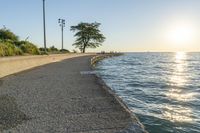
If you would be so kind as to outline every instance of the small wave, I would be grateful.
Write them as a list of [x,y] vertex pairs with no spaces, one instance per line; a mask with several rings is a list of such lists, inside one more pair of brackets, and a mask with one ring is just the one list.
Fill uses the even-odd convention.
[[182,58],[180,57],[176,58],[174,53],[133,53],[131,54],[126,54],[120,57],[107,59],[102,61],[97,67],[99,74],[105,81],[125,102],[130,109],[135,113],[136,113],[141,121],[145,126],[150,133],[196,133],[200,132],[200,88],[200,66],[200,53],[189,53]]

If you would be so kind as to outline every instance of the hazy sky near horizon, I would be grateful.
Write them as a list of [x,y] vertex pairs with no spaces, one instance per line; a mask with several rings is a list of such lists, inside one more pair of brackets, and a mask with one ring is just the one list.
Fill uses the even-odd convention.
[[[92,51],[126,51],[124,52],[133,51],[200,51],[200,0],[46,0],[46,15],[47,37],[47,45],[50,46],[54,45],[59,48],[61,47],[61,31],[58,22],[58,18],[62,18],[66,19],[66,25],[64,33],[64,48],[71,50],[75,48],[72,45],[74,41],[73,32],[70,31],[70,26],[78,24],[80,22],[94,22],[96,21],[101,23],[101,29],[107,38],[102,47],[95,50],[89,50]],[[29,36],[29,40],[35,43],[39,46],[43,46],[43,31],[42,8],[42,0],[1,0],[0,9],[0,28],[4,25],[18,35],[22,40]]]

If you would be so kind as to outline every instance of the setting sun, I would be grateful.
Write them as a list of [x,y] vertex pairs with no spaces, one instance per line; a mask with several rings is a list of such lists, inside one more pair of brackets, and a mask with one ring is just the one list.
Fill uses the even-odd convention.
[[168,40],[170,44],[176,45],[180,46],[179,45],[183,46],[184,45],[190,45],[194,40],[195,35],[195,31],[193,25],[191,24],[184,24],[178,23],[180,24],[177,24],[169,28],[167,34],[167,40]]

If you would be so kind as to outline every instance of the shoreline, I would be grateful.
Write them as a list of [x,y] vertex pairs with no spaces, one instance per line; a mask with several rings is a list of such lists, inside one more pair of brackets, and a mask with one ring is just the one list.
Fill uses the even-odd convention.
[[130,109],[128,107],[119,96],[115,94],[111,88],[107,86],[105,82],[101,79],[102,78],[97,76],[95,77],[99,79],[97,79],[99,84],[103,87],[101,88],[104,89],[114,97],[115,99],[121,106],[123,108],[129,113],[131,118],[133,121],[125,128],[121,131],[118,133],[148,133],[145,129],[144,125],[143,125],[135,114],[132,114],[135,112],[130,111]]
[[[0,99],[4,102],[0,102],[0,108],[6,108],[5,112],[0,112],[0,117],[8,117],[4,122],[0,120],[5,125],[0,125],[0,131],[27,132],[40,131],[47,132],[50,125],[51,131],[62,132],[76,132],[91,133],[95,132],[118,133],[146,133],[142,125],[137,118],[130,111],[122,101],[112,91],[97,75],[81,75],[80,71],[89,71],[93,70],[90,59],[96,55],[88,55],[86,56],[72,58],[61,61],[48,64],[17,73],[13,77],[12,75],[1,78],[0,90],[1,92]],[[57,105],[63,105],[62,108],[57,108]],[[50,123],[54,123],[52,127]]]
[[[148,133],[145,129],[144,125],[142,124],[138,118],[134,113],[135,112],[130,111],[130,109],[128,107],[118,95],[106,84],[101,77],[95,74],[96,77],[98,82],[102,87],[102,89],[104,89],[114,97],[115,99],[122,107],[123,108],[128,112],[133,120],[132,124],[131,124],[126,128],[118,133]],[[115,55],[99,55],[103,57],[98,58],[100,57],[98,55],[93,57],[91,60],[92,69],[96,70],[95,69],[95,65],[100,61],[107,58],[110,58],[123,55],[124,54],[115,54],[117,55],[113,54]],[[96,58],[98,59],[95,59]]]
[[107,54],[98,54],[95,56],[91,58],[91,64],[93,67],[100,61],[106,58],[114,57],[123,55],[123,53],[109,53]]

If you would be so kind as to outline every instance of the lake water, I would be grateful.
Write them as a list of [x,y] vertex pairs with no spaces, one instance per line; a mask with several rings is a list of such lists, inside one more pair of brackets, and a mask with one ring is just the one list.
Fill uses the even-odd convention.
[[150,133],[200,133],[200,53],[187,53],[179,52],[177,53],[129,53],[122,56],[110,58],[104,60],[98,63],[97,68],[97,73],[116,94],[123,99],[133,113],[137,115],[141,122]]

